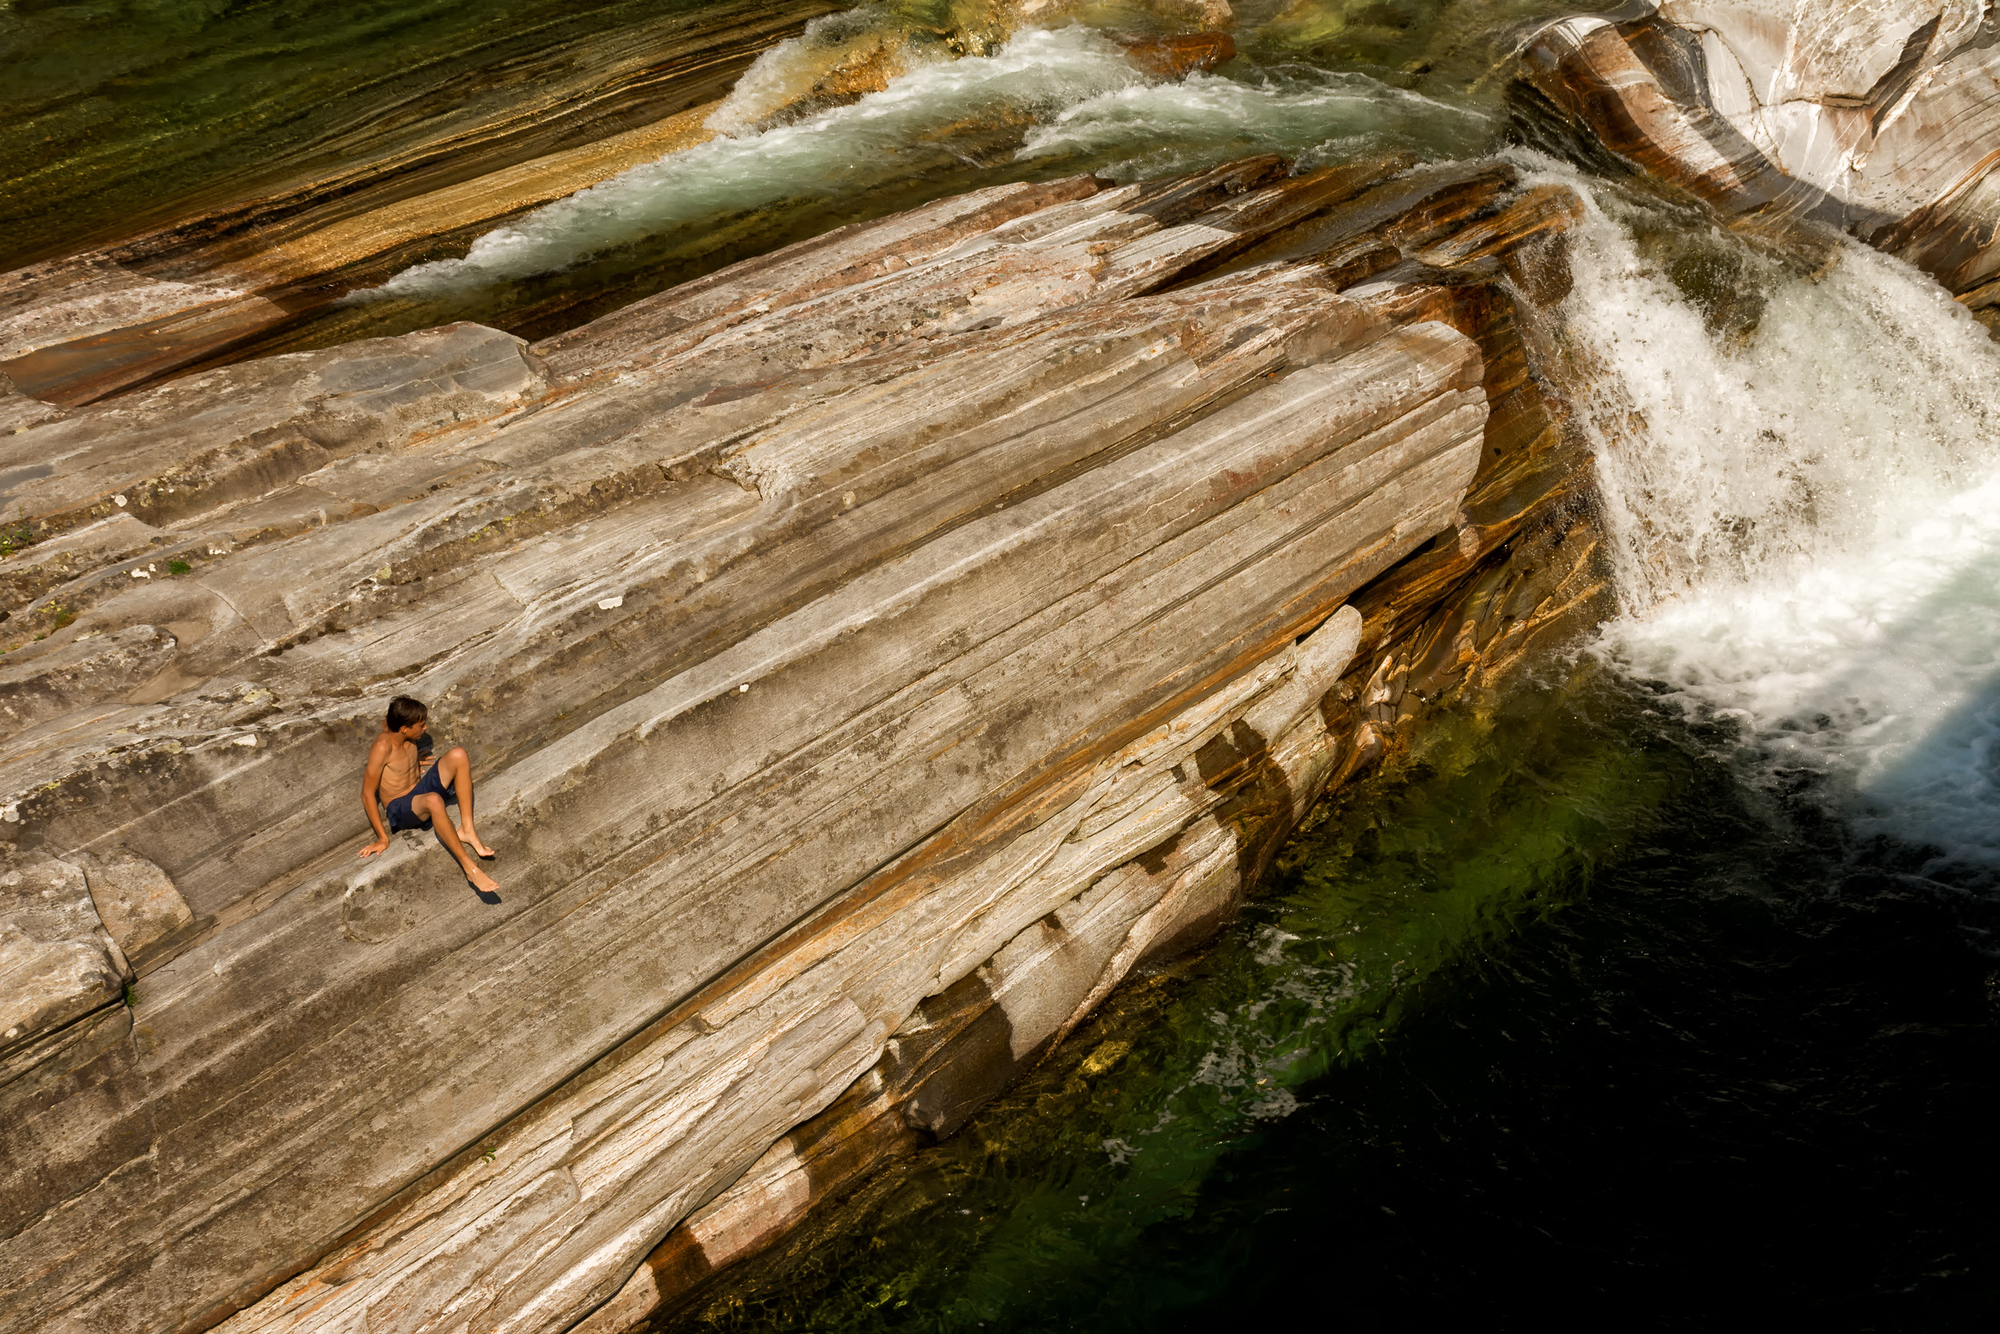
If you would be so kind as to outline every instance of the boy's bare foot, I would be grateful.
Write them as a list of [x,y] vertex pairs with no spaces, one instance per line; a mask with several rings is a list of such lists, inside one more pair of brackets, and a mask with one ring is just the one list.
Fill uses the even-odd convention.
[[465,868],[465,872],[468,882],[476,891],[487,894],[496,893],[500,887],[493,879],[477,867]]
[[460,825],[457,831],[462,844],[481,858],[490,860],[497,857],[497,853],[478,839],[477,835]]

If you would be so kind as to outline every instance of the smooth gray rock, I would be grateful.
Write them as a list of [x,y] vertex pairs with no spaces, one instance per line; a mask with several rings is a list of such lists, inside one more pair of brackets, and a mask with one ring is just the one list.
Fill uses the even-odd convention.
[[87,855],[79,858],[93,902],[106,931],[130,963],[142,966],[148,951],[190,923],[193,913],[168,876],[155,864],[134,854],[122,851],[104,855]]

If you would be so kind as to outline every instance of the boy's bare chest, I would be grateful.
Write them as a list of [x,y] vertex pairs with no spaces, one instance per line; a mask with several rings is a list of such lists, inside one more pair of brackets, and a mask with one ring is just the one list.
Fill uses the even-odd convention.
[[414,744],[399,739],[391,746],[383,768],[380,785],[384,800],[391,800],[408,792],[415,786],[419,776],[419,752]]

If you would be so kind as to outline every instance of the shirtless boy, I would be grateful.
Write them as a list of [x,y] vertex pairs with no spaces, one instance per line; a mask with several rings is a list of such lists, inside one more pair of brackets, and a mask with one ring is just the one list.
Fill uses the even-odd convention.
[[[384,727],[370,747],[362,787],[362,801],[377,840],[358,851],[362,859],[387,850],[391,833],[429,827],[459,863],[473,889],[491,895],[500,886],[481,869],[473,857],[491,858],[497,855],[479,839],[474,826],[473,787],[466,751],[456,746],[428,766],[416,743],[428,731],[427,706],[411,697],[398,696],[389,703]],[[457,801],[461,817],[455,829],[447,818],[447,801]]]

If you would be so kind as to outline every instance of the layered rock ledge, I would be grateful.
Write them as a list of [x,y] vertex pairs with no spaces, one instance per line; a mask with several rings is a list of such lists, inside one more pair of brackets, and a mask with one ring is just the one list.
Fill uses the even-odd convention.
[[[1220,922],[1319,793],[1384,747],[1429,690],[1507,665],[1535,631],[1588,612],[1597,591],[1589,532],[1565,507],[1584,486],[1577,444],[1529,370],[1541,347],[1534,310],[1567,290],[1559,234],[1578,206],[1561,188],[1524,189],[1506,165],[1379,161],[1297,177],[1257,158],[1186,179],[1113,188],[1093,178],[992,188],[823,236],[682,286],[538,345],[471,324],[225,367],[79,410],[6,399],[0,771],[0,968],[13,986],[0,1063],[0,1330],[620,1330],[781,1230],[879,1154],[951,1127],[1063,1035],[1133,968],[1187,947]],[[436,732],[471,751],[503,901],[484,905],[424,835],[360,864],[359,762],[390,694],[429,699]]]
[[[422,261],[463,254],[477,236],[532,209],[725,134],[751,132],[880,91],[918,64],[983,53],[1029,21],[1052,22],[1074,6],[1049,0],[969,6],[956,26],[913,25],[871,8],[846,16],[827,0],[794,0],[755,6],[730,1],[662,19],[660,28],[575,58],[576,74],[549,90],[405,142],[412,126],[357,130],[337,165],[267,193],[103,246],[0,273],[0,386],[72,407],[279,347],[345,295]],[[1157,79],[1177,79],[1229,60],[1236,50],[1228,33],[1206,31],[1119,39],[1134,67]],[[911,176],[959,162],[947,145],[933,145],[934,162],[908,161]],[[1157,7],[1177,17],[1188,7],[1164,0]],[[738,80],[760,58],[759,78]]]

